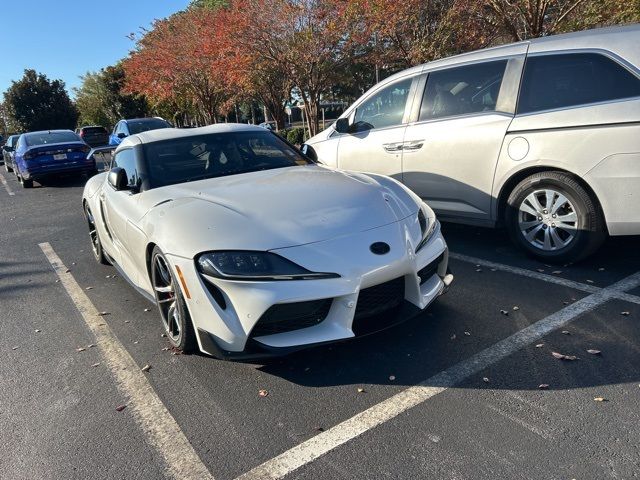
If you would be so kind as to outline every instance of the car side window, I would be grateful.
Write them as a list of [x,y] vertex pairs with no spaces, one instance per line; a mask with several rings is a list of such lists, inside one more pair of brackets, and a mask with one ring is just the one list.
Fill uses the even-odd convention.
[[115,156],[112,163],[112,167],[118,167],[124,169],[127,175],[128,181],[128,186],[138,186],[139,180],[134,150],[129,148],[118,152]]
[[552,54],[528,57],[526,61],[517,113],[521,114],[582,105],[599,102],[629,98],[640,96],[640,79],[624,67],[609,57],[598,53],[572,53],[568,54]]
[[421,121],[459,115],[495,111],[498,97],[507,63],[507,60],[499,60],[441,70],[429,73],[422,101],[419,119]]
[[394,126],[402,124],[403,118],[411,84],[413,79],[409,78],[392,84],[382,89],[367,99],[357,107],[354,119],[353,128],[354,131],[364,131],[377,128],[381,128]]

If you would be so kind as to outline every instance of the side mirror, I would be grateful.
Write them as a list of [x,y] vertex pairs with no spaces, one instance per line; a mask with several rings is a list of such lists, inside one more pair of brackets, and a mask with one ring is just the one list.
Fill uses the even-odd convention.
[[127,137],[127,135],[123,132],[121,132],[117,134],[117,136],[119,139],[123,139]]
[[339,133],[348,133],[350,129],[349,119],[347,118],[340,118],[336,120],[335,125],[335,130]]
[[125,170],[119,167],[114,167],[109,171],[108,178],[108,183],[117,191],[128,190],[128,180],[127,175]]

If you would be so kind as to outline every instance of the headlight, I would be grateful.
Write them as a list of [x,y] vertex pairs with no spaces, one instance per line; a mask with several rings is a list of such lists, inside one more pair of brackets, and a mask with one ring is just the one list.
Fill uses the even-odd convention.
[[260,281],[279,280],[300,280],[315,279],[336,278],[340,276],[334,273],[320,273],[312,272],[274,253],[253,251],[221,251],[215,252],[203,253],[196,258],[196,265],[199,272],[214,277],[230,280]]
[[421,206],[418,212],[417,219],[421,229],[422,237],[421,241],[415,249],[416,253],[428,242],[436,231],[439,223],[435,217],[429,219]]

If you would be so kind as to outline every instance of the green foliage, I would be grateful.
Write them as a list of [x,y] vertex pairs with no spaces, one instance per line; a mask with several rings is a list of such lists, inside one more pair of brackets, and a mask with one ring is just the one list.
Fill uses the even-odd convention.
[[31,131],[55,129],[71,129],[75,127],[78,116],[76,108],[70,99],[65,89],[65,84],[60,80],[50,81],[44,74],[40,74],[31,69],[25,69],[23,78],[13,82],[4,95],[4,102],[9,118],[20,131]]
[[205,8],[213,10],[228,7],[230,1],[226,0],[192,0],[188,8]]
[[75,90],[77,107],[80,113],[79,124],[83,125],[96,124],[94,125],[112,126],[119,120],[123,118],[145,117],[149,112],[149,106],[144,96],[126,94],[122,92],[125,80],[125,74],[121,64],[104,68],[98,72],[90,72],[82,77],[82,86]]
[[305,129],[298,127],[294,127],[287,131],[287,137],[288,142],[294,145],[302,145],[306,139],[305,133]]

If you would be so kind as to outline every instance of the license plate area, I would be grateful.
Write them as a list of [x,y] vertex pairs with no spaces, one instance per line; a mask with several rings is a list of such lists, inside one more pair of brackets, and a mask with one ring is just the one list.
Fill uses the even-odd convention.
[[61,153],[63,154],[54,154],[53,156],[54,160],[66,160],[67,158],[67,154],[65,153]]

